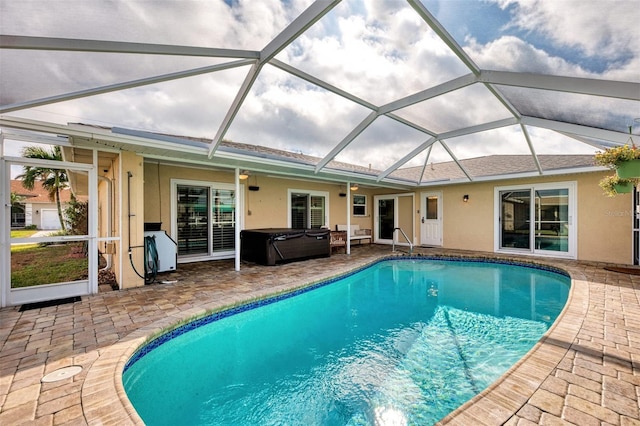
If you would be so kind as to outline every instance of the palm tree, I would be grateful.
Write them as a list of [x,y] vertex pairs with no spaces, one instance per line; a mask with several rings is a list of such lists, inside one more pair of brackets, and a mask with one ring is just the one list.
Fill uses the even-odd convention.
[[20,205],[24,199],[25,197],[14,192],[11,192],[10,195],[10,203],[12,206],[15,205]]
[[[60,223],[63,231],[66,231],[65,222],[63,216],[60,197],[60,191],[68,187],[68,177],[65,169],[56,169],[48,167],[23,166],[24,173],[16,177],[22,180],[22,186],[29,190],[33,190],[36,181],[40,181],[44,189],[47,190],[50,200],[56,202]],[[59,146],[54,146],[49,150],[40,146],[27,146],[22,151],[22,156],[26,158],[62,161],[62,153]]]

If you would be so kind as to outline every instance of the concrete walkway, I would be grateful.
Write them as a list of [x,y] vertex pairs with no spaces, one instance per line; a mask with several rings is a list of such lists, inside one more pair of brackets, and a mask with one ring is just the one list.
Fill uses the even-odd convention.
[[[179,321],[201,315],[206,311],[288,290],[344,272],[391,254],[389,247],[365,245],[354,249],[351,256],[340,254],[327,258],[270,267],[243,265],[241,272],[234,272],[231,260],[180,265],[178,271],[167,275],[175,284],[161,284],[85,297],[80,302],[20,312],[17,306],[0,310],[0,425],[41,424],[142,424],[123,392],[121,374],[126,360],[145,339]],[[640,367],[640,276],[606,271],[602,264],[546,259],[534,259],[540,263],[559,267],[571,273],[573,284],[569,302],[558,321],[532,351],[491,387],[444,419],[444,423],[467,425],[488,425],[575,424],[583,426],[598,425],[639,425]],[[42,382],[43,376],[69,366],[81,366],[79,374],[49,383]],[[421,253],[462,256],[479,254],[418,248]],[[535,260],[522,257],[523,262]]]

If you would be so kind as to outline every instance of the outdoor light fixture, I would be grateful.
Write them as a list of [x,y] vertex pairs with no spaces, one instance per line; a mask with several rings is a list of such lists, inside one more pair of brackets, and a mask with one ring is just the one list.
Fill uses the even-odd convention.
[[465,202],[465,203],[469,201],[469,196],[470,195],[467,194],[463,195],[463,202]]
[[353,191],[357,191],[358,189],[359,188],[357,183],[352,183],[350,187],[351,190]]
[[249,175],[249,171],[245,170],[244,170],[239,173],[239,179],[243,180],[248,179]]

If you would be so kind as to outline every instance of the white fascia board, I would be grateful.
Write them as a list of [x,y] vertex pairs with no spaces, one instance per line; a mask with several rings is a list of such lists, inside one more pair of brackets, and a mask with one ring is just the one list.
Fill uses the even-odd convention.
[[322,173],[315,175],[315,166],[289,162],[282,160],[268,159],[233,153],[218,151],[211,160],[204,159],[200,160],[185,160],[167,157],[162,155],[141,154],[143,158],[151,160],[162,161],[176,165],[206,169],[214,168],[227,170],[231,172],[237,167],[261,173],[282,177],[302,179],[315,182],[321,182],[326,181],[343,183],[347,180],[357,181],[359,183],[378,187],[402,189],[410,189],[414,182],[391,179],[386,180],[381,184],[375,181],[376,175],[366,176],[356,172],[340,171],[333,169],[324,169]]
[[0,48],[5,49],[60,51],[115,53],[160,55],[182,56],[240,58],[251,59],[258,59],[261,52],[248,50],[215,48],[187,46],[158,44],[76,39],[9,35],[0,35]]
[[5,157],[4,159],[9,162],[16,164],[24,165],[41,166],[43,165],[48,166],[53,169],[69,169],[87,171],[93,169],[93,164],[76,163],[64,161],[50,160],[39,159],[35,158],[23,157]]
[[[135,152],[135,147],[143,147],[151,149],[163,149],[173,151],[186,152],[201,155],[206,155],[208,151],[206,147],[201,148],[185,145],[179,145],[175,143],[161,140],[148,138],[125,135],[119,135],[112,133],[110,129],[92,128],[89,130],[81,130],[76,126],[41,122],[34,120],[4,116],[0,116],[0,127],[14,128],[67,136],[73,138],[85,139],[89,141],[98,139],[104,141],[127,145]],[[84,147],[90,147],[90,144],[85,144]],[[72,142],[71,146],[76,146]]]
[[[273,168],[280,168],[291,169],[293,174],[297,171],[311,172],[309,178],[317,177],[319,179],[339,180],[350,179],[357,183],[369,182],[372,186],[377,184],[377,174],[366,174],[355,171],[342,170],[330,168],[324,168],[321,173],[316,174],[315,170],[316,166],[312,164],[295,163],[290,161],[271,158],[258,157],[235,152],[218,151],[215,156],[210,160],[201,162],[204,165],[214,165],[225,168],[231,168],[238,164],[241,168],[245,168],[266,173],[274,173]],[[399,185],[406,187],[413,186],[417,182],[392,178],[382,180],[388,184]],[[215,161],[218,159],[227,161]]]
[[572,77],[503,71],[482,70],[478,78],[479,81],[486,83],[535,89],[539,89],[563,92],[632,100],[640,100],[640,83]]
[[189,145],[182,145],[175,142],[160,139],[122,134],[116,134],[107,129],[94,129],[83,137],[88,140],[98,140],[126,145],[129,150],[136,152],[136,147],[141,147],[156,150],[163,149],[169,151],[183,152],[200,155],[206,155],[208,151],[208,147],[200,147]]
[[36,143],[52,145],[67,146],[71,146],[68,136],[53,136],[42,134],[35,132],[16,129],[0,129],[0,133],[4,136],[6,140],[12,140],[24,142]]
[[[617,132],[609,130],[595,128],[582,125],[567,123],[558,121],[526,116],[521,117],[521,123],[525,125],[544,128],[557,131],[561,133],[570,133],[591,138],[614,142],[622,144],[628,143],[630,136],[628,133]],[[633,140],[637,143],[640,143],[640,141],[635,134]]]
[[69,136],[90,137],[91,133],[83,131],[72,130],[65,125],[45,122],[29,119],[22,118],[3,115],[0,115],[0,128],[5,128],[18,129],[52,134],[56,134]]
[[4,113],[56,103],[122,90],[153,84],[205,74],[252,64],[254,60],[245,59],[236,61],[172,73],[155,76],[87,89],[28,101],[0,106],[0,113]]
[[143,139],[148,139],[175,144],[181,147],[186,146],[204,150],[208,150],[209,144],[207,143],[177,136],[172,136],[145,131],[116,127],[111,128],[111,133],[121,135],[131,136]]

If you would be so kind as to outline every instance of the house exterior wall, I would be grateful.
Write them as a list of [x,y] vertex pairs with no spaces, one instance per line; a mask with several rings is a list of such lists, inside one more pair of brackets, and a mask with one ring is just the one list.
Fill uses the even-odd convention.
[[[121,236],[120,247],[114,259],[114,272],[119,279],[121,288],[130,288],[144,285],[144,280],[136,274],[129,260],[128,247],[132,247],[131,251],[133,262],[139,273],[144,274],[144,252],[142,248],[144,241],[144,233],[145,198],[143,158],[134,153],[123,151],[120,155],[122,161],[114,166],[114,173],[119,184],[114,185],[114,191],[117,186],[116,200],[120,200],[116,209],[118,218],[115,222],[119,222],[122,226],[117,226],[115,231]],[[128,191],[128,180],[127,172],[132,172],[130,198]],[[127,206],[129,198],[132,206]],[[129,210],[133,216],[129,218]],[[129,242],[129,233],[132,237]],[[129,223],[132,228],[129,230]]]
[[[620,195],[614,198],[606,197],[598,186],[598,181],[607,174],[603,172],[463,184],[428,188],[428,191],[442,191],[443,215],[442,231],[444,248],[489,252],[494,252],[495,218],[495,188],[500,187],[559,182],[576,182],[577,216],[577,258],[582,260],[632,264],[632,236],[631,195]],[[346,193],[346,187],[340,184],[253,175],[241,183],[244,187],[244,229],[287,227],[288,189],[328,192],[329,196],[329,227],[334,230],[337,224],[347,224],[347,197],[340,197],[340,193]],[[147,160],[144,169],[144,189],[134,188],[145,195],[140,199],[132,193],[132,200],[143,203],[132,208],[139,209],[144,205],[144,215],[137,215],[133,225],[141,230],[144,222],[162,222],[162,228],[171,234],[171,180],[176,179],[233,184],[234,172],[160,164]],[[349,211],[351,223],[367,229],[374,229],[374,195],[394,194],[398,195],[411,194],[416,198],[399,196],[400,225],[416,244],[420,244],[420,194],[425,188],[417,189],[414,193],[361,187],[356,194],[367,195],[366,216],[353,216],[353,210]],[[248,185],[260,187],[258,191],[248,191]],[[469,201],[465,204],[462,199],[465,194],[469,194]],[[126,224],[126,205],[121,220]],[[126,166],[123,178],[126,184],[126,169],[134,165]],[[142,241],[133,241],[134,245],[143,244]],[[143,265],[141,257],[135,265]],[[126,240],[127,234],[125,229],[122,240]]]
[[[407,235],[410,239],[412,244],[416,242],[419,233],[414,232],[414,223],[416,223],[415,214],[413,210],[414,197],[406,196],[398,197],[398,225]],[[405,238],[396,231],[397,242],[402,244],[406,243]]]
[[[285,178],[280,178],[255,175],[240,183],[244,186],[244,228],[248,229],[288,227],[288,190],[293,189],[309,191],[329,192],[329,227],[334,230],[337,224],[346,224],[347,210],[347,197],[340,197],[340,192],[346,192],[344,185]],[[144,193],[145,211],[144,222],[162,222],[162,229],[171,234],[171,179],[178,179],[207,182],[234,183],[234,173],[229,171],[219,171],[197,168],[160,164],[150,161],[145,163]],[[359,225],[363,229],[372,229],[372,192],[361,188],[357,193],[367,195],[367,215],[363,217],[351,215],[351,223]],[[249,191],[248,186],[259,186],[259,191]]]
[[[568,175],[531,179],[522,179],[446,186],[432,189],[443,191],[443,248],[493,252],[495,227],[494,213],[494,187],[540,183],[564,182],[573,181],[577,182],[577,256],[579,260],[632,264],[632,199],[630,194],[623,194],[612,198],[604,195],[598,184],[599,180],[608,174],[604,172]],[[469,194],[469,200],[466,204],[461,200],[464,194]],[[418,236],[420,223],[418,218],[416,227]]]
[[583,260],[600,261],[627,264],[633,264],[632,236],[633,216],[632,206],[633,202],[632,194],[621,194],[614,197],[606,197],[598,186],[598,181],[611,172],[607,173],[585,175],[578,185],[578,247],[579,259]]

